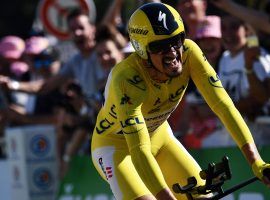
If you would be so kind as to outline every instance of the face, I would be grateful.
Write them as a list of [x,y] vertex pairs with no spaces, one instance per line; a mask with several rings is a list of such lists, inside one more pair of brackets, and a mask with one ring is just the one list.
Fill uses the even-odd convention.
[[183,19],[187,24],[198,21],[204,17],[205,15],[207,4],[205,0],[180,0],[178,4],[177,5],[177,9]]
[[174,40],[168,41],[168,40],[160,42],[161,41],[156,41],[152,43],[154,45],[149,44],[149,55],[153,65],[154,65],[155,69],[160,72],[165,79],[169,77],[171,78],[176,77],[180,75],[183,69],[181,59],[182,61],[182,56],[183,48],[182,43],[180,39],[176,40]]
[[68,28],[71,35],[71,37],[73,41],[77,47],[81,52],[87,52],[90,50],[92,50],[95,45],[95,26],[90,24],[89,21],[88,17],[85,15],[79,15],[79,16],[72,18],[68,23]]
[[215,66],[218,59],[222,51],[222,46],[221,39],[219,38],[201,38],[203,39],[199,39],[197,42],[200,47],[202,51],[205,55],[207,59],[211,65]]
[[115,43],[111,40],[106,40],[97,44],[96,50],[98,57],[98,59],[100,63],[105,70],[110,70],[112,67],[123,59],[123,56],[121,52],[117,47]]
[[233,54],[238,52],[245,46],[246,42],[246,29],[244,25],[236,18],[232,16],[226,16],[224,17],[223,17],[221,22],[222,38],[223,44],[225,49],[229,50]]

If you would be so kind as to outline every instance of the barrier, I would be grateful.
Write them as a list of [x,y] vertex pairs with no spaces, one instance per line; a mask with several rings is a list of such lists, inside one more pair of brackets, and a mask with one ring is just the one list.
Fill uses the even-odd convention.
[[110,190],[109,185],[105,183],[102,179],[97,173],[93,166],[92,161],[89,156],[74,156],[70,164],[70,169],[65,177],[61,182],[59,189],[58,200],[72,200],[76,199],[85,200],[113,200],[114,198]]
[[[93,166],[91,159],[87,156],[77,156],[72,159],[70,170],[65,178],[61,182],[58,196],[58,200],[72,200],[76,199],[85,200],[110,200],[114,199],[108,185],[100,178]],[[251,169],[248,165],[241,152],[237,147],[227,147],[225,148],[212,148],[196,150],[191,150],[190,152],[193,156],[203,168],[207,168],[208,162],[219,162],[221,158],[225,155],[229,156],[233,179],[224,184],[224,189],[237,184],[243,180],[245,180],[253,176]],[[269,189],[258,181],[228,196],[223,199],[230,200],[243,200],[244,197],[254,200],[265,200],[270,199]],[[264,146],[259,149],[263,158],[268,161],[270,161],[269,155],[267,155],[270,150],[270,146]]]
[[52,126],[43,126],[39,125],[37,126],[29,126],[14,128],[10,128],[5,131],[7,145],[8,163],[11,182],[11,194],[10,196],[11,200],[54,200],[56,196],[58,186],[56,154],[56,146],[55,131]]
[[[77,199],[84,200],[113,200],[114,198],[110,190],[109,185],[105,183],[97,173],[89,156],[74,156],[70,164],[70,169],[64,179],[60,183],[58,188],[57,179],[57,173],[58,169],[56,161],[56,145],[54,128],[50,126],[30,126],[10,129],[6,131],[8,159],[8,167],[10,190],[11,191],[10,198],[4,200],[56,200],[73,200]],[[241,152],[237,147],[226,147],[222,148],[206,148],[198,150],[191,150],[189,151],[202,167],[206,169],[209,162],[218,162],[225,155],[229,156],[233,179],[224,184],[224,188],[228,188],[236,184],[253,176],[252,172]],[[269,189],[260,182],[255,182],[227,197],[226,200],[241,200],[245,199],[260,200],[270,199]],[[270,162],[269,154],[270,146],[259,146],[259,150],[264,160]]]

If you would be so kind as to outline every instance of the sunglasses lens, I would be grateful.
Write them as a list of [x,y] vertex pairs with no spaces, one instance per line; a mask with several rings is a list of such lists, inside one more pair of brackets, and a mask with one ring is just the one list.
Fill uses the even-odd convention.
[[164,49],[164,48],[168,49],[169,45],[161,41],[156,41],[149,44],[149,52],[155,54],[155,53],[159,53],[165,50]]
[[178,49],[181,48],[182,44],[182,40],[183,40],[182,34],[180,34],[168,39],[160,40],[149,43],[148,47],[148,51],[153,54],[162,53],[168,52],[171,48],[172,46],[174,49]]

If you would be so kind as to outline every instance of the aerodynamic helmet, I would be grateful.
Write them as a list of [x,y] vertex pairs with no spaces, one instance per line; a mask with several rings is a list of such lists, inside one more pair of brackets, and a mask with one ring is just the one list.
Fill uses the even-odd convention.
[[185,35],[185,31],[183,22],[178,12],[172,7],[166,4],[162,3],[147,3],[138,8],[131,16],[128,25],[128,31],[131,42],[135,50],[140,57],[147,60],[148,56],[149,44],[156,41],[162,41],[166,42],[166,40],[171,38],[180,37],[183,45]]

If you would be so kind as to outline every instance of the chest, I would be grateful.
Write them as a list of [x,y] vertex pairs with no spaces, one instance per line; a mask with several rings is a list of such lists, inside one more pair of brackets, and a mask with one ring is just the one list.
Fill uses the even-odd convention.
[[184,76],[180,78],[175,78],[170,81],[166,83],[162,84],[151,83],[151,84],[148,89],[148,95],[142,107],[142,112],[146,115],[153,115],[163,113],[168,113],[172,112],[181,100],[183,96],[187,86],[188,82],[188,78],[184,78]]

